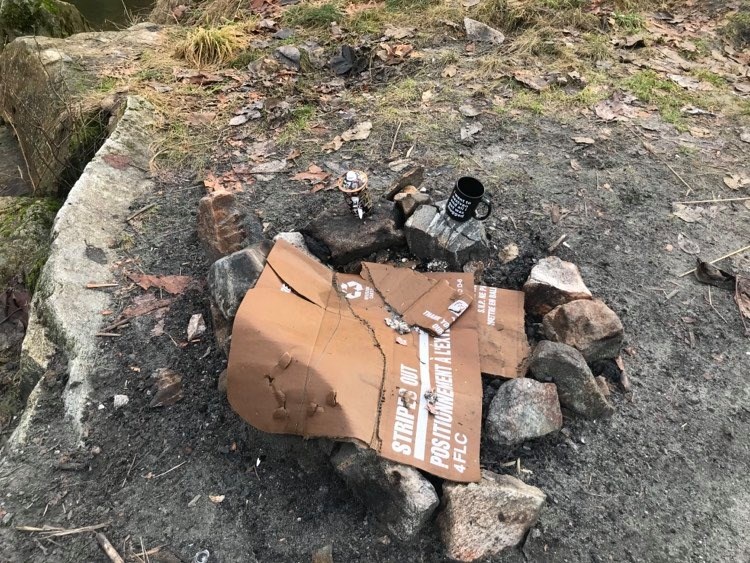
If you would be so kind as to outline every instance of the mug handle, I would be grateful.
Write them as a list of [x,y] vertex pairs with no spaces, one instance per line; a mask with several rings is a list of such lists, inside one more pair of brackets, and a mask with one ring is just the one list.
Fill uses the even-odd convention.
[[487,198],[483,198],[481,202],[486,205],[487,211],[485,215],[481,216],[477,216],[477,209],[474,213],[474,218],[479,221],[483,221],[487,219],[490,215],[492,211],[492,206],[491,201]]

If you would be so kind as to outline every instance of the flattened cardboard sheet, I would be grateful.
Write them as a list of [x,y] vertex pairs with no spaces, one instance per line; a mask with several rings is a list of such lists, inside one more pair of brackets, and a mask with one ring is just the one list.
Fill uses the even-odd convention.
[[[398,334],[383,322],[390,314],[375,284],[357,275],[336,275],[282,240],[277,242],[268,258],[268,263],[255,288],[247,292],[235,319],[228,371],[228,398],[233,409],[252,425],[267,432],[352,439],[366,443],[387,459],[412,465],[446,479],[463,482],[478,481],[482,394],[477,319],[474,307],[470,307],[439,337],[417,330],[401,337],[407,345],[397,343]],[[473,284],[466,274],[442,274],[450,290],[473,295]],[[413,271],[391,268],[404,276],[395,278],[405,289]],[[390,298],[399,301],[398,291]]]
[[530,349],[525,331],[524,292],[484,286],[475,286],[475,307],[478,320],[480,359],[482,373],[510,379],[525,375]]

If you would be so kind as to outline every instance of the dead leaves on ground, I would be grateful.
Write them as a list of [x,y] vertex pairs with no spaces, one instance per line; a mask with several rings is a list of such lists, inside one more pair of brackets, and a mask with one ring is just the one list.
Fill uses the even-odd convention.
[[312,184],[311,193],[315,193],[326,188],[326,181],[330,178],[331,174],[314,164],[310,164],[307,170],[296,174],[289,179],[296,181],[308,182],[308,183]]
[[729,174],[723,178],[723,181],[726,186],[733,190],[738,190],[747,186],[750,186],[750,177],[743,174],[739,174],[733,173],[734,174]]
[[165,291],[170,294],[175,295],[182,294],[190,285],[194,280],[191,276],[169,275],[164,276],[143,274],[136,272],[126,272],[125,276],[145,290],[147,290],[153,287]]
[[370,135],[373,126],[371,121],[366,121],[357,124],[340,135],[336,136],[332,141],[324,145],[322,149],[329,153],[337,151],[347,142],[358,140],[366,140]]

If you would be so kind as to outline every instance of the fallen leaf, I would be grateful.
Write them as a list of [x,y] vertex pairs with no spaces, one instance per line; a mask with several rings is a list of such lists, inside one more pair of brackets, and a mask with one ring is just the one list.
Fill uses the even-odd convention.
[[182,377],[179,373],[167,368],[161,368],[156,371],[153,376],[156,380],[151,390],[153,397],[149,406],[153,408],[173,405],[183,398]]
[[700,258],[696,258],[697,265],[694,274],[696,279],[702,283],[711,285],[725,289],[731,289],[735,283],[735,276],[707,262],[702,261]]
[[196,126],[209,124],[216,118],[216,113],[212,112],[192,112],[185,117],[185,121],[190,125]]
[[595,140],[593,138],[589,137],[572,137],[573,141],[577,144],[585,144],[590,145],[595,144]]
[[428,90],[424,92],[423,92],[421,96],[421,101],[424,103],[431,101],[434,96],[434,92],[432,90]]
[[385,30],[384,35],[389,38],[391,38],[399,40],[413,36],[415,32],[415,28],[411,27],[397,27],[387,24]]
[[388,165],[389,169],[394,172],[400,172],[404,170],[410,166],[412,162],[410,159],[406,158],[404,159],[399,159],[389,162]]
[[457,73],[458,68],[454,65],[449,65],[444,68],[441,74],[441,76],[445,78],[449,78],[455,76]]
[[162,318],[157,322],[153,328],[150,333],[152,337],[158,337],[162,336],[165,332],[165,319]]
[[516,259],[519,255],[519,247],[514,243],[509,243],[502,249],[499,255],[502,264],[506,264],[511,262]]
[[229,122],[229,126],[239,126],[245,124],[249,119],[250,118],[246,115],[244,114],[233,117]]
[[468,125],[460,129],[460,136],[462,141],[467,142],[473,142],[474,138],[472,137],[483,130],[482,123],[476,122]]
[[131,163],[131,159],[128,155],[111,154],[107,154],[102,157],[103,161],[113,168],[120,170],[123,170],[129,167]]
[[170,298],[161,299],[157,299],[155,295],[150,293],[135,297],[133,301],[134,304],[124,309],[121,314],[122,319],[139,317],[157,310],[163,308],[169,307],[174,300]]
[[545,76],[540,76],[526,70],[518,70],[513,73],[513,76],[516,81],[529,88],[536,91],[542,91],[548,89],[552,81]]
[[733,190],[737,190],[746,186],[750,184],[750,178],[742,174],[730,174],[725,176],[723,180],[725,184],[728,187]]
[[582,168],[578,160],[574,159],[570,159],[570,165],[573,171],[580,171]]
[[323,149],[330,152],[339,150],[345,142],[349,142],[355,140],[364,140],[369,137],[372,129],[372,122],[368,121],[365,121],[354,126],[335,138],[329,143],[323,146]]
[[694,223],[700,221],[703,215],[701,208],[674,203],[672,214],[682,220],[688,223]]
[[250,169],[249,174],[272,174],[282,172],[287,166],[287,162],[284,158],[280,160],[274,160],[262,163],[257,165]]
[[218,177],[211,172],[207,172],[203,182],[208,193],[213,193],[219,191],[239,192],[243,191],[242,184],[234,171],[230,171]]
[[206,324],[202,314],[199,313],[192,315],[189,321],[187,329],[187,339],[189,343],[199,338],[205,333],[206,329]]
[[330,174],[324,171],[318,166],[314,164],[310,164],[307,171],[298,173],[291,177],[290,179],[294,181],[305,181],[316,184],[323,182],[329,178]]
[[189,276],[173,275],[164,276],[150,275],[133,272],[128,272],[124,274],[134,282],[145,290],[154,287],[161,289],[173,295],[182,294],[193,281],[193,278]]
[[215,504],[219,504],[221,503],[226,499],[225,495],[209,495],[209,500]]
[[737,304],[743,318],[750,320],[750,277],[742,276],[737,276],[736,280],[735,295],[735,301]]
[[463,116],[468,117],[475,117],[481,114],[481,110],[480,110],[473,106],[469,104],[464,104],[459,107],[459,111]]
[[695,242],[682,233],[679,233],[677,237],[677,243],[681,250],[686,253],[692,255],[696,255],[700,253],[700,246]]

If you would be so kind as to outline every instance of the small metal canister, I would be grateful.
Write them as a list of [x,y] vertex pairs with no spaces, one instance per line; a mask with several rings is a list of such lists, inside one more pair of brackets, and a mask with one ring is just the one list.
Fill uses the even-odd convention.
[[371,196],[368,187],[368,177],[365,172],[357,170],[350,170],[339,180],[338,187],[343,194],[350,209],[358,219],[362,219],[371,211],[373,206]]

